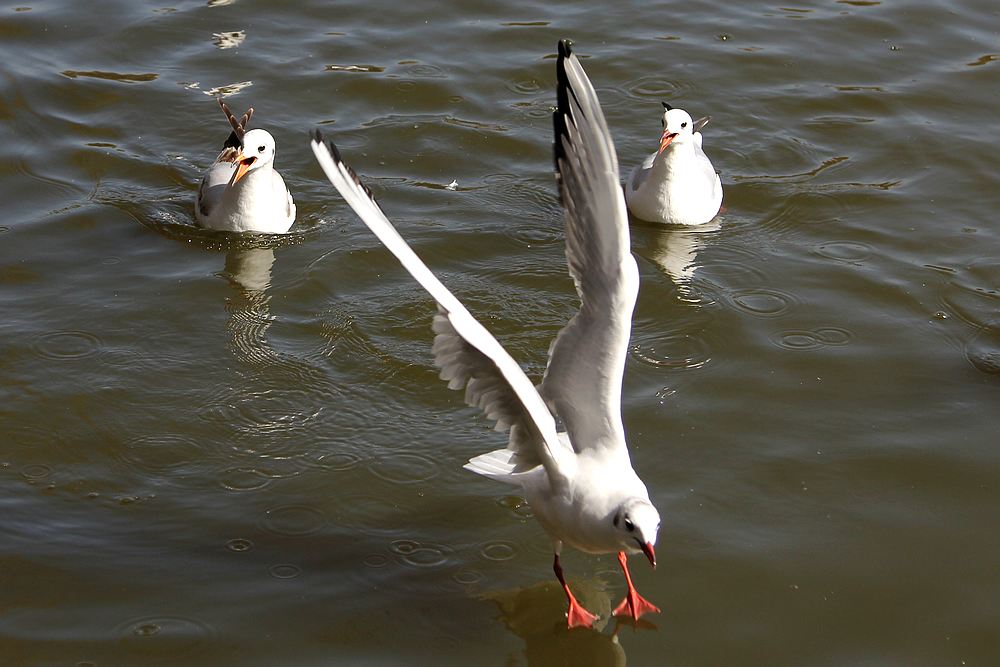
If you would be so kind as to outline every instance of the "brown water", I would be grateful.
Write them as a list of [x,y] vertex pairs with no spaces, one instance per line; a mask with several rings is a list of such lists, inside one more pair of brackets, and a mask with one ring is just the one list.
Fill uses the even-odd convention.
[[[649,3],[489,3],[39,2],[0,4],[0,523],[0,664],[7,665],[724,665],[1000,665],[1000,536],[1000,223],[996,215],[1000,8],[989,2]],[[625,171],[657,146],[660,100],[712,117],[704,144],[724,180],[726,210],[717,227],[694,234],[636,225],[632,232],[642,280],[624,389],[624,416],[634,460],[664,518],[657,571],[634,562],[637,587],[665,611],[648,627],[565,632],[547,537],[510,489],[461,470],[463,461],[504,441],[437,378],[430,353],[432,304],[325,183],[308,147],[308,130],[322,126],[366,180],[403,235],[536,378],[542,372],[548,342],[577,305],[565,265],[550,157],[555,47],[559,37],[572,37],[601,98]],[[193,191],[229,130],[210,93],[222,87],[278,139],[277,164],[294,193],[300,219],[287,239],[237,239],[193,229]],[[606,614],[624,588],[614,560],[569,553],[564,564],[587,605]]]

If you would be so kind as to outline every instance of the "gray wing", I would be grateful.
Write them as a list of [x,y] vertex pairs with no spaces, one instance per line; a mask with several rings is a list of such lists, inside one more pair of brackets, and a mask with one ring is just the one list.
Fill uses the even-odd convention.
[[200,224],[214,214],[222,200],[225,190],[235,173],[236,164],[230,161],[226,161],[224,157],[230,149],[225,149],[203,178],[196,197],[196,218]]
[[534,386],[514,360],[491,334],[467,310],[418,257],[398,233],[378,206],[370,192],[344,162],[332,142],[326,145],[317,130],[312,143],[313,151],[327,176],[353,210],[438,304],[438,311],[433,324],[436,335],[433,347],[436,363],[441,369],[441,376],[454,389],[465,387],[465,399],[471,405],[481,408],[491,419],[495,419],[499,430],[510,429],[509,447],[514,453],[514,462],[520,470],[542,464],[552,485],[556,490],[565,484],[570,451],[559,441],[553,417]]
[[558,106],[554,115],[556,176],[565,213],[567,262],[581,301],[580,309],[558,335],[551,346],[549,362],[539,392],[562,421],[576,452],[594,448],[627,455],[621,418],[621,387],[630,333],[632,314],[638,290],[638,269],[631,254],[627,212],[618,177],[619,172],[614,146],[592,84],[566,41],[560,42],[557,68]]

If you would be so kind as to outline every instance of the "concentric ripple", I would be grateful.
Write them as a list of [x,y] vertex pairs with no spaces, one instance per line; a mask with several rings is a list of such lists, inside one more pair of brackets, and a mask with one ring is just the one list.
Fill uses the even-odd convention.
[[514,544],[506,541],[489,541],[480,546],[479,553],[483,558],[490,561],[499,562],[510,560],[516,557],[518,553]]
[[327,452],[319,455],[310,459],[309,464],[314,467],[330,471],[345,471],[355,469],[361,462],[361,457],[357,454],[350,452]]
[[230,551],[241,553],[251,550],[254,546],[251,540],[244,538],[235,538],[226,542],[226,548]]
[[78,359],[91,356],[100,352],[103,343],[96,335],[83,331],[60,331],[43,334],[37,337],[32,345],[35,352],[41,357],[54,360],[61,360]]
[[428,456],[412,453],[394,453],[389,455],[377,458],[369,463],[369,470],[376,476],[386,481],[397,484],[410,484],[421,483],[433,478],[440,472],[438,462]]
[[742,311],[758,317],[774,317],[786,314],[797,300],[791,295],[774,289],[747,289],[734,292],[729,297],[731,302]]
[[205,454],[192,437],[183,434],[171,433],[142,435],[127,442],[121,454],[124,461],[134,467],[153,472],[165,472],[201,460]]
[[772,337],[772,341],[778,346],[785,349],[796,351],[813,350],[828,346],[841,346],[846,345],[853,339],[853,334],[848,330],[836,327],[822,327],[812,330],[796,329],[779,332]]
[[390,551],[394,554],[404,563],[416,567],[435,567],[445,563],[450,552],[447,548],[442,545],[418,542],[413,540],[402,539],[390,543]]
[[255,468],[231,468],[221,473],[218,480],[221,486],[226,489],[232,491],[250,491],[262,489],[272,481],[273,477]]
[[712,357],[708,343],[703,339],[684,333],[677,333],[658,338],[655,342],[637,344],[632,347],[632,356],[644,364],[659,368],[692,369],[701,368],[711,361]]
[[290,579],[298,577],[302,572],[301,568],[293,564],[282,563],[273,565],[268,570],[271,576],[278,579]]
[[322,531],[327,523],[327,516],[320,510],[311,506],[301,505],[289,505],[266,510],[260,526],[265,530],[274,534],[285,536],[298,537],[316,534]]
[[52,474],[52,469],[50,466],[43,464],[30,464],[21,468],[21,473],[23,477],[29,480],[39,480],[45,478]]
[[864,243],[849,241],[831,241],[816,245],[815,252],[825,258],[845,262],[850,262],[854,263],[864,261],[871,255],[873,251],[872,247]]

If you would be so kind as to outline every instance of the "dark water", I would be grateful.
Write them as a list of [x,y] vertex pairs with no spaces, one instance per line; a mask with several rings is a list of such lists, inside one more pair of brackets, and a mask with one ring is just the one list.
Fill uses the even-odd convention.
[[[19,2],[0,4],[0,499],[0,662],[4,665],[716,665],[991,665],[1000,663],[1000,536],[1000,223],[997,216],[997,90],[1000,83],[1000,8],[991,2],[622,3],[499,3]],[[543,370],[547,343],[575,308],[551,171],[554,50],[559,37],[572,37],[601,97],[625,171],[657,146],[660,100],[712,117],[704,142],[723,178],[726,210],[716,226],[694,234],[636,225],[632,234],[642,279],[624,391],[624,414],[634,460],[664,518],[657,571],[633,564],[639,590],[664,609],[653,629],[603,624],[599,632],[561,630],[562,598],[551,575],[551,545],[510,489],[460,470],[466,459],[503,442],[436,377],[430,354],[432,304],[334,194],[309,153],[307,132],[318,126],[336,140],[414,247],[535,377]],[[279,166],[295,197],[300,219],[286,239],[238,239],[193,229],[193,191],[229,130],[212,97],[219,90],[277,138]],[[564,564],[587,605],[606,614],[624,589],[613,559],[570,554]]]

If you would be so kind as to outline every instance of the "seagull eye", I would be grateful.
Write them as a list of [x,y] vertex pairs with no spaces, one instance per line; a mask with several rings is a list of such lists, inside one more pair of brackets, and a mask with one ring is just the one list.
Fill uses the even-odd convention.
[[684,122],[681,124],[681,128],[686,128],[688,123],[686,122]]
[[633,532],[635,527],[632,521],[626,518],[624,523],[625,523],[626,530],[630,532]]
[[259,153],[263,153],[264,152],[266,148],[263,144],[258,147],[258,151]]

